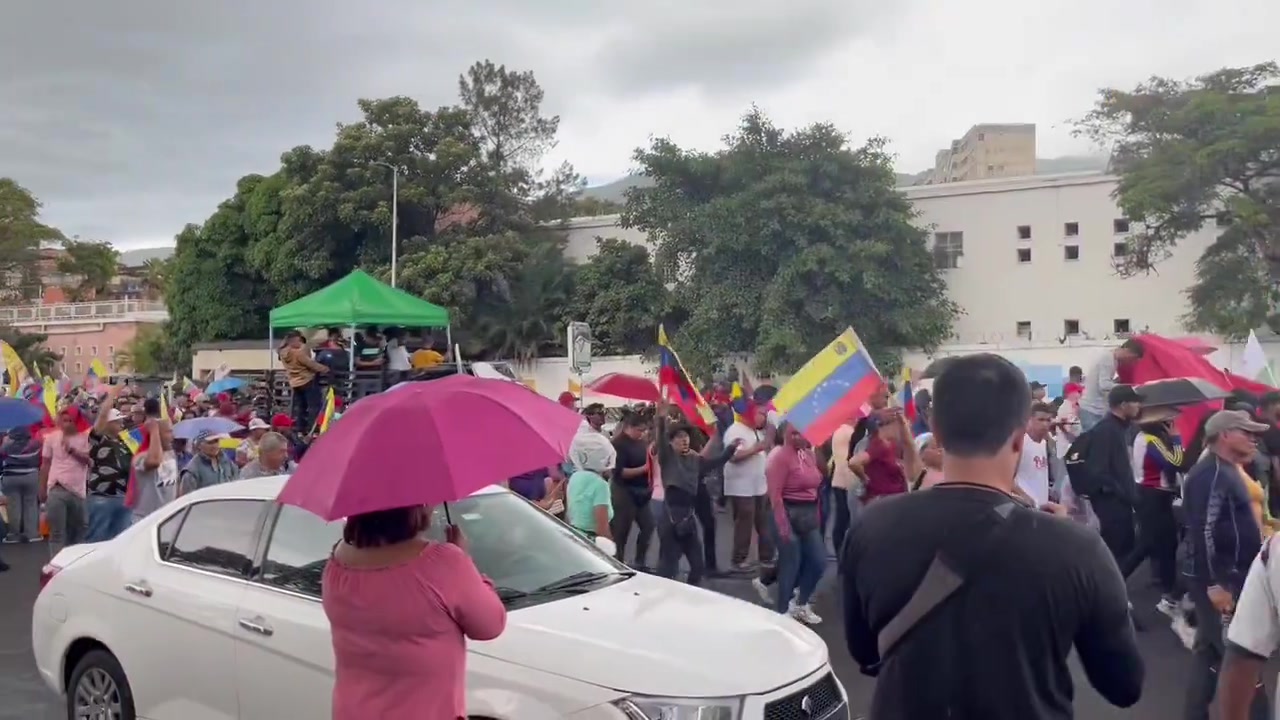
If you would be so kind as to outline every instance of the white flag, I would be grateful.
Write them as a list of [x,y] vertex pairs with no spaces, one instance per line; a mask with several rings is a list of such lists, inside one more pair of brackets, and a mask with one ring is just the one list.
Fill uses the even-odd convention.
[[1251,329],[1242,358],[1242,368],[1246,377],[1274,386],[1276,385],[1267,356],[1254,332]]

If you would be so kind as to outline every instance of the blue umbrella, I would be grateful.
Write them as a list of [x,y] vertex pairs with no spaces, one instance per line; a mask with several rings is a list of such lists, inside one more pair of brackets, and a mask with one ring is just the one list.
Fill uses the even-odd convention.
[[229,434],[243,430],[243,426],[229,419],[220,417],[205,417],[181,421],[173,426],[173,438],[178,439],[193,439],[202,432],[208,432],[220,434]]
[[242,387],[248,383],[245,380],[238,378],[228,376],[210,383],[205,390],[205,394],[212,395],[223,392],[232,392]]
[[44,407],[27,400],[5,397],[0,397],[0,430],[6,430],[17,427],[31,425],[42,421],[45,414]]

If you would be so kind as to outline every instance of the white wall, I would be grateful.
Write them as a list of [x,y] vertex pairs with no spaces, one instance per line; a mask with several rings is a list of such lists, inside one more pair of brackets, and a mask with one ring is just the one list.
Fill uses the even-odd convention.
[[565,227],[568,235],[565,255],[570,261],[582,263],[597,252],[597,237],[604,239],[615,238],[652,249],[647,240],[647,234],[643,231],[619,227],[620,215],[576,218],[569,220]]

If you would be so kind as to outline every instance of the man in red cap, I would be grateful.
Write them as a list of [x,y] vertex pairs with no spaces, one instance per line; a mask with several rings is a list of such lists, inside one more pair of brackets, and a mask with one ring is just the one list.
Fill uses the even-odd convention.
[[289,457],[295,461],[300,461],[308,446],[301,437],[296,433],[294,423],[291,417],[283,413],[277,413],[271,419],[271,429],[285,437],[289,445]]
[[577,405],[577,397],[572,392],[564,391],[558,396],[558,401],[563,407],[571,409],[576,409]]

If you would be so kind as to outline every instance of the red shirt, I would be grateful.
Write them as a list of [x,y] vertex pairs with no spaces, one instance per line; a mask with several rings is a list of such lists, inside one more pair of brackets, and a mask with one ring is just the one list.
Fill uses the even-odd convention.
[[864,502],[875,498],[903,493],[908,491],[904,471],[898,459],[898,454],[894,444],[877,436],[870,439],[867,445],[869,459],[864,468],[866,483]]

